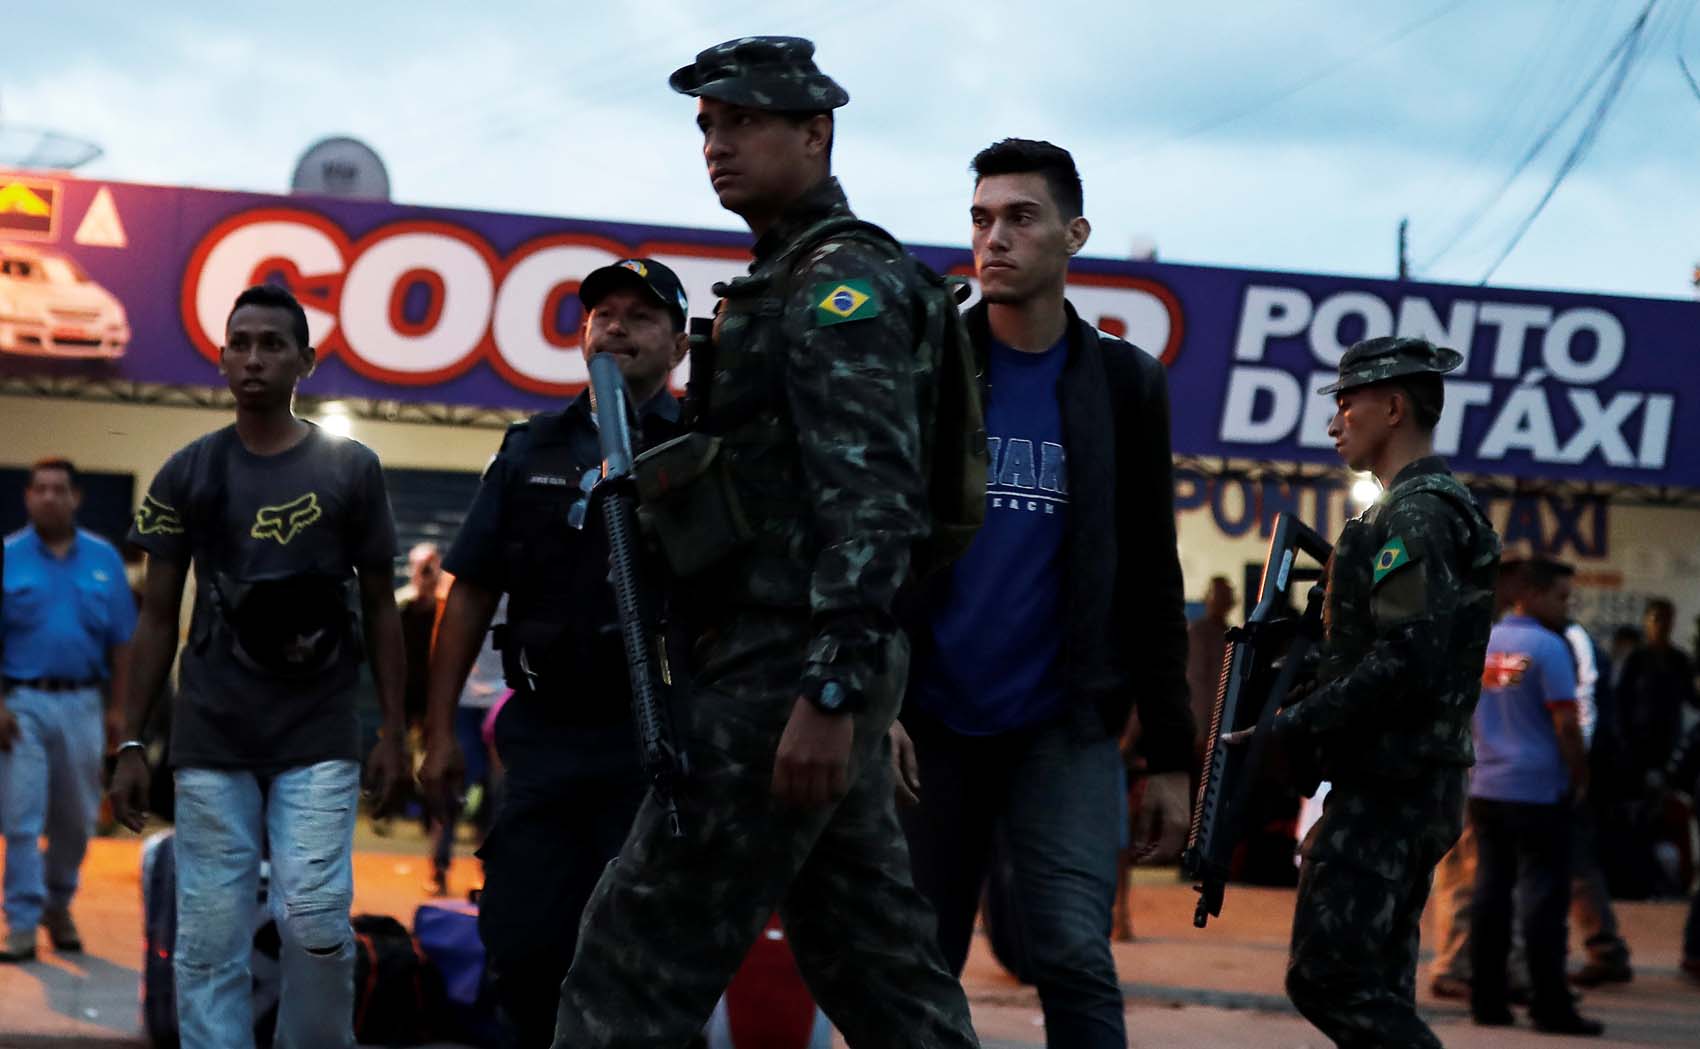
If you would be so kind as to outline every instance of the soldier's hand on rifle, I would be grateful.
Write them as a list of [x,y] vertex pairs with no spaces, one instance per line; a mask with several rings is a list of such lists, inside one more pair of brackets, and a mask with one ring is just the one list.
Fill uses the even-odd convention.
[[783,733],[776,756],[772,785],[772,795],[783,803],[800,807],[817,807],[837,801],[847,791],[850,758],[854,736],[854,721],[849,713],[826,713],[805,697],[798,697]]
[[913,742],[901,722],[894,721],[888,733],[891,745],[894,779],[894,791],[897,802],[911,806],[918,804],[920,786],[918,762]]
[[1156,773],[1147,777],[1141,806],[1135,821],[1131,846],[1136,863],[1166,863],[1178,858],[1186,840],[1191,818],[1188,774],[1183,771]]
[[1230,745],[1236,745],[1248,742],[1255,731],[1255,726],[1224,734],[1220,738],[1221,742]]

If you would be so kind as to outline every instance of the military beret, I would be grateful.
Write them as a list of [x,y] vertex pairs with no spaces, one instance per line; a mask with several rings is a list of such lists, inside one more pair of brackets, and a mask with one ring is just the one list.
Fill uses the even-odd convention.
[[1346,351],[1338,365],[1338,381],[1322,388],[1317,392],[1328,395],[1416,374],[1445,374],[1462,365],[1463,357],[1455,350],[1436,346],[1423,339],[1384,336],[1357,342]]
[[668,80],[674,91],[761,110],[806,113],[836,109],[850,101],[846,91],[818,68],[813,60],[814,44],[800,37],[756,36],[731,40],[701,51],[694,62],[675,71]]

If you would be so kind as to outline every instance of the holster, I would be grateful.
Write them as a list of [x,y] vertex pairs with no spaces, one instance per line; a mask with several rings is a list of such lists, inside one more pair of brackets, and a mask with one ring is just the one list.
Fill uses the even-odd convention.
[[492,627],[492,647],[500,653],[504,678],[508,686],[517,691],[537,693],[547,688],[552,679],[559,686],[560,666],[566,653],[562,651],[567,633],[566,624],[527,620],[503,622]]
[[690,578],[710,569],[744,546],[754,534],[736,489],[720,437],[693,431],[651,449],[637,457],[633,465],[639,500],[638,519],[643,529],[660,547],[675,578]]

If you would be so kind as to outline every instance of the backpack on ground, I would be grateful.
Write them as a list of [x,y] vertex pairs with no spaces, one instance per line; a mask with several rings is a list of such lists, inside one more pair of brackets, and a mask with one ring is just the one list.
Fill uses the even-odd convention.
[[[174,832],[166,829],[145,840],[141,854],[144,921],[144,955],[141,971],[141,1007],[144,1031],[155,1049],[176,1049],[180,1042],[175,999],[174,955],[177,924]],[[273,1043],[281,985],[279,929],[268,910],[268,868],[262,865],[254,916],[254,951],[249,963],[253,981],[253,1008],[256,1047],[266,1049]]]
[[351,918],[355,941],[355,998],[354,1035],[362,1045],[413,1046],[436,1040],[445,1031],[444,1010],[445,994],[442,979],[413,936],[400,922],[390,916],[365,914]]
[[499,1040],[496,1004],[488,971],[487,954],[478,930],[479,908],[475,902],[437,898],[423,903],[416,909],[413,922],[414,937],[423,953],[441,976],[447,1017],[452,1029],[446,1032],[455,1042],[480,1047],[495,1046]]

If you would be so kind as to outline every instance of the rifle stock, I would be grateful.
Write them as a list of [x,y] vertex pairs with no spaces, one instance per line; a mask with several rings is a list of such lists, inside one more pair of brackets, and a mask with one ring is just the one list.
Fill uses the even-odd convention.
[[[1200,894],[1193,922],[1203,929],[1209,918],[1220,914],[1235,849],[1242,837],[1245,813],[1262,773],[1272,717],[1295,683],[1308,650],[1321,636],[1322,587],[1313,587],[1305,611],[1297,617],[1289,612],[1289,596],[1301,573],[1294,570],[1299,552],[1325,565],[1332,546],[1290,513],[1277,516],[1265,561],[1258,601],[1244,626],[1231,629],[1209,727],[1203,771],[1194,808],[1188,844],[1182,858],[1182,870]],[[1222,742],[1223,735],[1255,725],[1250,741],[1233,747]]]
[[663,807],[673,837],[682,833],[675,792],[687,769],[686,755],[675,745],[670,715],[660,690],[674,684],[666,646],[666,632],[659,619],[651,613],[642,588],[641,542],[637,523],[630,408],[625,380],[612,356],[597,353],[589,362],[590,386],[595,406],[602,459],[602,475],[591,495],[601,506],[607,533],[610,575],[631,684],[633,710],[642,766],[656,802]]

